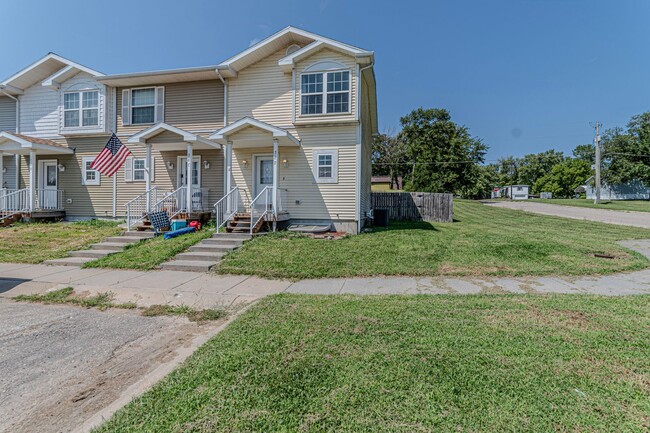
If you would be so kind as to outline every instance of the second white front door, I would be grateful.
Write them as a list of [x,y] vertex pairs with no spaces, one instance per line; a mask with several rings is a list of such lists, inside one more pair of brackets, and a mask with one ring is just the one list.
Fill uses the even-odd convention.
[[42,209],[58,209],[58,175],[57,160],[45,160],[43,161],[39,161],[39,168],[38,172],[39,178],[38,182],[39,186],[37,198],[38,202],[38,207]]
[[272,187],[273,183],[273,157],[269,155],[255,156],[255,164],[253,173],[255,181],[254,186],[254,198],[267,186]]
[[[196,156],[192,158],[192,170],[191,181],[192,187],[200,188],[201,184],[201,174],[200,165],[201,161],[200,156]],[[178,166],[177,187],[186,186],[187,184],[187,157],[178,157]]]

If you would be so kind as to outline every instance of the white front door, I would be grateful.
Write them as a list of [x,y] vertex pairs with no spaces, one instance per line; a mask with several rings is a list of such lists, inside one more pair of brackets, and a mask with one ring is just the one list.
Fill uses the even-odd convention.
[[37,197],[38,201],[38,207],[42,209],[58,209],[57,191],[58,189],[58,177],[57,160],[47,160],[39,162],[39,188]]
[[[194,156],[192,159],[192,171],[191,175],[192,195],[192,206],[193,210],[200,210],[202,201],[201,192],[201,156]],[[178,164],[177,187],[178,189],[182,186],[187,186],[188,177],[187,174],[187,157],[178,157]],[[186,202],[185,198],[186,196],[186,189],[182,189],[180,193],[179,201],[184,205]]]
[[273,183],[273,156],[256,156],[255,159],[254,175],[255,179],[254,188],[254,198],[266,187],[272,187]]

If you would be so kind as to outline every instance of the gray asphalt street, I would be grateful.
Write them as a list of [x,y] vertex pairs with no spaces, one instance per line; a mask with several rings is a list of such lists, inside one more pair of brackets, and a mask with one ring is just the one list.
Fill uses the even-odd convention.
[[71,431],[95,413],[117,398],[125,389],[172,355],[175,348],[183,344],[198,332],[199,327],[184,320],[165,317],[141,317],[137,312],[114,310],[104,312],[74,307],[17,303],[2,298],[0,302],[0,416],[0,432],[48,432]]

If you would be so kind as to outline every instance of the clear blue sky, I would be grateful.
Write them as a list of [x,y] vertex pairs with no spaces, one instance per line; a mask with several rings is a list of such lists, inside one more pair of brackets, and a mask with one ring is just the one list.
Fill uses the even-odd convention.
[[3,13],[0,70],[2,80],[50,51],[106,73],[117,73],[215,64],[289,24],[368,49],[376,51],[380,129],[399,127],[399,117],[419,106],[449,108],[454,120],[467,126],[490,146],[488,160],[510,154],[521,155],[553,148],[569,152],[576,145],[592,141],[590,122],[599,119],[608,127],[625,124],[630,116],[650,109],[650,0],[508,0],[352,1],[329,0],[217,1],[167,0],[58,1],[0,0]]

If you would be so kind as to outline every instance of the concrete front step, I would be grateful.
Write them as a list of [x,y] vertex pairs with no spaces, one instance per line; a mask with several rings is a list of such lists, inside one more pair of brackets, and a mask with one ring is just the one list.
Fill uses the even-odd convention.
[[215,262],[202,261],[196,260],[180,260],[176,261],[171,261],[164,263],[161,267],[165,270],[187,271],[194,272],[207,272],[217,263]]
[[120,236],[146,239],[153,238],[155,235],[153,231],[123,231]]
[[214,238],[210,238],[204,239],[201,243],[208,245],[219,245],[235,247],[241,246],[245,240],[243,239],[236,239],[220,238],[222,237],[217,238],[213,237]]
[[124,249],[124,248],[127,244],[123,243],[107,242],[103,242],[101,243],[93,244],[89,247],[94,250],[105,250],[120,251]]
[[188,251],[194,252],[213,253],[225,253],[233,250],[237,247],[228,245],[216,245],[199,243],[189,248],[188,247]]
[[176,256],[174,260],[197,261],[202,261],[217,262],[223,257],[224,253],[220,252],[194,251],[189,252],[181,253]]
[[44,264],[52,265],[65,266],[76,266],[78,267],[82,265],[87,262],[94,260],[93,258],[85,257],[69,257],[65,258],[49,260],[45,261]]
[[104,242],[119,243],[130,244],[139,242],[143,240],[137,237],[115,236],[113,237],[108,237],[104,239]]
[[118,252],[117,250],[101,250],[94,249],[90,250],[86,250],[72,251],[68,253],[72,257],[83,257],[96,259]]

